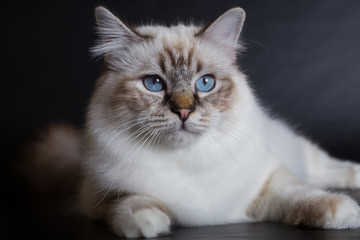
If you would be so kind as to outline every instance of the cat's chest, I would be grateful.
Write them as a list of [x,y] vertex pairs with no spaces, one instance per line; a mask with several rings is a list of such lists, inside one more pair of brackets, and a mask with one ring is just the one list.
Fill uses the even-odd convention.
[[182,192],[207,194],[211,194],[212,191],[218,191],[226,190],[225,185],[230,187],[232,182],[241,180],[241,176],[237,164],[218,161],[215,162],[210,156],[202,155],[203,156],[195,155],[191,156],[163,155],[149,153],[139,154],[128,169],[123,169],[124,177],[121,182],[127,182],[131,188],[152,193],[160,193],[165,195],[167,192],[171,192],[175,189]]
[[174,153],[157,153],[144,151],[137,153],[136,158],[132,159],[121,159],[118,166],[113,167],[110,169],[120,169],[117,175],[117,182],[124,187],[126,191],[136,191],[163,196],[171,195],[174,191],[185,193],[192,196],[198,196],[198,199],[209,196],[216,200],[218,195],[232,195],[237,192],[254,184],[254,180],[260,172],[256,169],[252,169],[246,160],[247,158],[238,153],[231,154],[225,153],[220,149],[213,148],[206,151],[186,151]]
[[[127,175],[126,182],[126,190],[147,194],[163,202],[176,216],[179,220],[185,218],[193,213],[199,214],[199,222],[204,221],[204,218],[232,221],[243,217],[245,207],[251,197],[254,188],[249,187],[251,183],[245,178],[240,166],[233,161],[221,160],[223,161],[213,162],[210,155],[207,159],[179,159],[175,156],[171,159],[158,157],[151,160],[151,154],[148,154],[146,160],[142,158],[142,161],[135,163],[132,169],[132,173]],[[192,164],[191,161],[205,161],[200,164]],[[214,224],[217,222],[209,222],[209,224]],[[194,221],[196,221],[197,217],[193,217]],[[216,219],[214,214],[219,216]],[[208,160],[208,164],[204,163]]]

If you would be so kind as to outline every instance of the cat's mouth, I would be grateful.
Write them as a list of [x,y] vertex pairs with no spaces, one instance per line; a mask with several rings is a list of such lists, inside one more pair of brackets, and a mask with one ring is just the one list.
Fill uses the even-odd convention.
[[182,122],[180,126],[179,127],[177,132],[184,133],[195,134],[199,134],[199,131],[196,131],[196,128],[187,122]]
[[181,122],[180,127],[179,125],[178,131],[183,132],[191,132],[190,129],[188,122]]
[[196,122],[194,122],[189,120],[185,121],[177,120],[175,121],[173,121],[171,125],[168,125],[167,134],[168,132],[169,136],[178,137],[182,136],[183,137],[190,137],[191,135],[195,136],[197,135],[201,135],[204,129],[198,127]]
[[174,122],[174,125],[168,127],[166,133],[164,133],[164,140],[165,140],[164,144],[177,148],[186,146],[190,144],[194,141],[200,136],[202,132],[194,123],[185,121],[187,122],[184,123],[180,122]]

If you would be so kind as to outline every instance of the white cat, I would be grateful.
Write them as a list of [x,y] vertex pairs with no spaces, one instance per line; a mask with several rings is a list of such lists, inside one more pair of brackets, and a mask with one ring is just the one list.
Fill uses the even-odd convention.
[[335,229],[360,227],[360,209],[356,202],[345,195],[326,192],[319,188],[326,187],[360,188],[360,165],[333,159],[311,142],[293,132],[281,121],[271,118],[259,104],[247,82],[244,74],[240,72],[236,64],[236,53],[241,47],[238,40],[246,14],[241,8],[230,9],[206,27],[178,25],[169,27],[151,25],[131,28],[103,7],[97,7],[96,14],[100,41],[92,50],[93,54],[104,58],[105,69],[99,80],[88,111],[84,142],[83,167],[85,176],[81,188],[80,201],[83,212],[92,217],[104,219],[111,225],[116,234],[130,238],[142,236],[148,238],[170,233],[172,223],[184,226],[197,226],[257,221],[271,221]]

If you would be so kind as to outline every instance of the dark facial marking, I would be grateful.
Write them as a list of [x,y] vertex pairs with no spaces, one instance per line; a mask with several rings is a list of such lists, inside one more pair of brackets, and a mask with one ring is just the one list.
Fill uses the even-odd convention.
[[234,93],[233,88],[234,90],[234,85],[231,79],[229,78],[224,78],[222,79],[223,83],[223,86],[221,87],[215,92],[207,96],[202,100],[208,102],[209,102],[222,112],[227,110],[232,106],[232,102],[228,100],[230,100],[230,96]]
[[187,64],[188,68],[190,68],[192,64],[192,60],[194,52],[194,47],[192,47],[189,52],[188,55],[188,60]]
[[203,66],[200,60],[199,62],[198,60],[197,65],[197,69],[196,70],[198,74],[202,69]]
[[182,68],[185,64],[185,61],[183,56],[180,56],[178,60],[177,61],[176,68],[178,69]]
[[147,94],[143,92],[135,90],[134,90],[133,86],[128,84],[128,83],[132,81],[132,79],[130,80],[126,79],[122,79],[117,85],[114,90],[110,98],[109,99],[109,105],[112,110],[114,114],[114,116],[116,116],[116,112],[124,106],[125,106],[130,110],[134,112],[140,112],[151,107],[152,103],[148,100],[147,99]]
[[161,54],[160,54],[158,58],[158,63],[160,67],[162,72],[165,74],[166,74],[165,60],[165,56]]
[[170,49],[166,47],[165,50],[165,51],[169,57],[172,65],[174,67],[176,67],[176,62],[177,64],[175,57],[173,53]]

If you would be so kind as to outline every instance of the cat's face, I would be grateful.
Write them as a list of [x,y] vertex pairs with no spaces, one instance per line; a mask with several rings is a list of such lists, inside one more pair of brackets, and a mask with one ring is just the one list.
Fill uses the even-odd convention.
[[[113,125],[119,130],[129,134],[129,139],[157,147],[165,146],[178,147],[188,144],[207,133],[210,129],[220,127],[229,116],[234,105],[239,97],[237,82],[240,74],[237,69],[235,62],[236,58],[236,42],[243,21],[242,10],[236,9],[231,11],[227,19],[222,16],[207,28],[180,25],[169,28],[157,26],[146,26],[133,29],[128,28],[106,10],[102,9],[97,14],[100,31],[112,31],[110,36],[103,33],[104,40],[103,45],[97,46],[94,51],[99,51],[103,49],[113,47],[111,50],[104,50],[105,63],[108,69],[103,75],[99,82],[99,94],[104,95],[100,99],[105,105],[108,123]],[[225,32],[224,24],[233,30],[235,24],[237,32]],[[225,39],[217,34],[226,34]],[[107,29],[103,29],[106,22]]]

